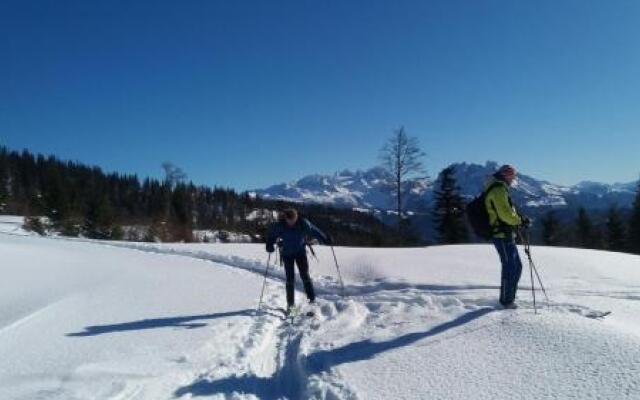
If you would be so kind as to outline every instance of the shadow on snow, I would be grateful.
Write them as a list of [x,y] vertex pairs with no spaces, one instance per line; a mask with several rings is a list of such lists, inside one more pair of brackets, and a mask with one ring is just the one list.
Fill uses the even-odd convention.
[[387,291],[410,290],[415,290],[431,292],[445,292],[448,294],[462,293],[471,290],[499,290],[501,286],[489,285],[444,285],[422,284],[413,284],[402,282],[390,282],[382,280],[365,285],[360,285],[346,286],[345,290],[348,295],[364,295]]
[[380,342],[365,340],[334,349],[322,350],[307,356],[299,356],[302,333],[289,342],[286,349],[284,361],[282,366],[272,377],[240,376],[234,376],[212,381],[206,378],[200,378],[189,385],[177,389],[174,394],[178,397],[189,394],[194,397],[237,393],[252,394],[263,400],[273,400],[285,398],[292,399],[303,398],[308,375],[328,372],[334,367],[344,364],[371,359],[384,352],[410,345],[420,340],[438,335],[479,318],[495,310],[487,307],[469,312],[426,331],[407,334],[391,340]]
[[380,342],[375,342],[368,340],[352,343],[337,349],[331,349],[319,351],[308,356],[305,362],[307,373],[312,374],[316,374],[327,371],[333,367],[342,364],[371,359],[380,353],[410,345],[420,340],[441,334],[451,329],[461,326],[496,310],[492,308],[486,307],[474,310],[460,316],[453,320],[446,322],[427,331],[410,333],[391,340]]
[[86,326],[82,332],[69,333],[66,336],[72,337],[82,337],[93,336],[112,333],[162,328],[179,328],[192,329],[207,326],[206,321],[220,318],[238,316],[247,316],[256,314],[254,309],[245,309],[236,311],[198,315],[174,317],[150,319],[145,319],[136,321],[106,325]]

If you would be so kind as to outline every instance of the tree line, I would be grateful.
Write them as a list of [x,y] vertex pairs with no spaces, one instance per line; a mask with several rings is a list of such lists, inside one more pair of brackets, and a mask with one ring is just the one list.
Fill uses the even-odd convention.
[[[195,241],[194,231],[217,231],[241,233],[249,236],[254,242],[263,240],[268,224],[274,220],[276,211],[293,206],[333,237],[337,244],[359,246],[400,246],[424,244],[415,230],[400,198],[408,176],[425,171],[419,159],[423,154],[418,148],[417,140],[409,138],[401,127],[383,150],[381,158],[394,179],[389,191],[395,198],[397,222],[395,227],[383,224],[375,215],[348,209],[271,200],[221,187],[210,187],[187,182],[186,173],[172,164],[164,162],[165,179],[140,178],[135,175],[105,173],[99,168],[26,151],[16,152],[0,146],[0,214],[25,215],[25,227],[42,234],[52,231],[68,236],[81,236],[98,239],[152,241]],[[640,254],[640,184],[631,211],[613,206],[604,215],[581,208],[570,218],[559,216],[557,210],[550,210],[535,222],[534,242],[551,246],[565,246],[630,252]],[[473,236],[469,231],[464,211],[466,204],[457,185],[453,167],[442,170],[439,187],[435,191],[435,201],[431,215],[438,244],[473,243]]]
[[400,245],[402,241],[395,231],[390,229],[372,215],[345,209],[338,209],[318,205],[302,204],[271,200],[221,187],[209,187],[188,182],[184,172],[170,163],[163,164],[165,179],[146,178],[141,180],[135,175],[106,173],[99,168],[26,151],[16,152],[0,146],[0,214],[25,215],[25,227],[42,234],[52,231],[68,236],[82,236],[97,239],[155,241],[195,241],[194,231],[203,230],[236,232],[248,235],[255,241],[261,241],[270,222],[275,220],[277,211],[289,207],[297,208],[324,230],[331,233],[338,244],[360,246],[387,246]]
[[[640,180],[637,194],[630,213],[613,205],[609,208],[605,216],[591,214],[583,207],[579,208],[573,217],[568,218],[560,218],[555,210],[548,210],[536,223],[532,241],[550,246],[564,246],[630,252],[640,254]],[[400,236],[404,238],[406,244],[414,244],[415,236],[408,213],[404,211],[405,205],[403,200],[409,180],[426,172],[420,158],[424,156],[417,138],[408,136],[403,126],[394,131],[380,151],[381,166],[385,169],[389,178],[388,192],[395,201],[397,220],[396,228]],[[430,212],[436,235],[436,241],[441,244],[469,243],[474,239],[469,230],[465,214],[466,203],[462,196],[456,182],[454,167],[447,167],[440,173],[440,185],[435,191],[435,202]]]
[[640,254],[640,184],[631,210],[624,210],[614,205],[610,206],[604,215],[593,215],[583,207],[579,208],[573,220],[568,223],[559,218],[556,211],[550,210],[540,219],[541,229],[541,243],[550,246],[565,246],[607,250]]
[[[640,255],[640,181],[636,196],[631,211],[623,210],[614,205],[609,208],[604,216],[600,215],[593,215],[582,206],[569,218],[560,218],[557,211],[552,209],[543,214],[539,221],[533,221],[536,226],[534,240],[538,243],[549,246],[561,246],[636,253]],[[468,229],[464,213],[465,203],[456,184],[454,167],[448,167],[442,171],[440,185],[435,194],[435,203],[433,211],[433,218],[438,236],[438,242],[442,244],[467,243],[472,241],[472,236]]]

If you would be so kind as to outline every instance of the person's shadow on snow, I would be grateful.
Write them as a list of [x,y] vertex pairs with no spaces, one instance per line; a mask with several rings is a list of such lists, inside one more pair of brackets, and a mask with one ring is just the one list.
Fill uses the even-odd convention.
[[230,395],[234,393],[252,394],[263,400],[274,400],[284,398],[304,398],[308,376],[330,371],[334,367],[342,364],[371,359],[384,352],[410,345],[422,339],[439,335],[449,330],[463,325],[479,318],[495,310],[495,308],[485,307],[469,312],[426,331],[407,334],[387,341],[375,342],[368,340],[351,343],[339,348],[318,351],[306,356],[300,356],[299,352],[302,335],[300,333],[288,342],[283,363],[279,370],[271,377],[259,377],[251,375],[233,376],[216,380],[211,380],[207,378],[200,378],[188,385],[178,389],[173,393],[177,398],[189,394],[194,397],[222,394]]
[[238,316],[248,316],[256,314],[254,309],[245,309],[236,311],[198,315],[171,317],[164,318],[146,319],[135,321],[106,325],[86,326],[82,332],[67,333],[66,336],[73,337],[86,337],[112,333],[152,329],[163,328],[179,328],[190,329],[201,328],[208,325],[206,321],[220,318]]

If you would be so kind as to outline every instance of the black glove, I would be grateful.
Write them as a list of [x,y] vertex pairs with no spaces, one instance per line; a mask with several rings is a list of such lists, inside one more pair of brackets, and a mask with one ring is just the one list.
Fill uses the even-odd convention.
[[269,253],[273,253],[275,250],[273,243],[267,243],[266,246],[266,251]]
[[527,216],[525,215],[521,215],[521,221],[522,221],[521,225],[525,228],[530,228],[532,224],[532,223],[531,219]]

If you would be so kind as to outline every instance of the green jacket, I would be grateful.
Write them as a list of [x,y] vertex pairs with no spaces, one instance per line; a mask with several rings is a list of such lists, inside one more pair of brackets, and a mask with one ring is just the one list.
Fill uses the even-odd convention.
[[503,238],[512,237],[516,227],[522,224],[522,220],[513,205],[510,198],[508,184],[494,178],[488,182],[485,190],[488,190],[485,195],[485,204],[489,217],[489,221],[492,228],[494,238]]

